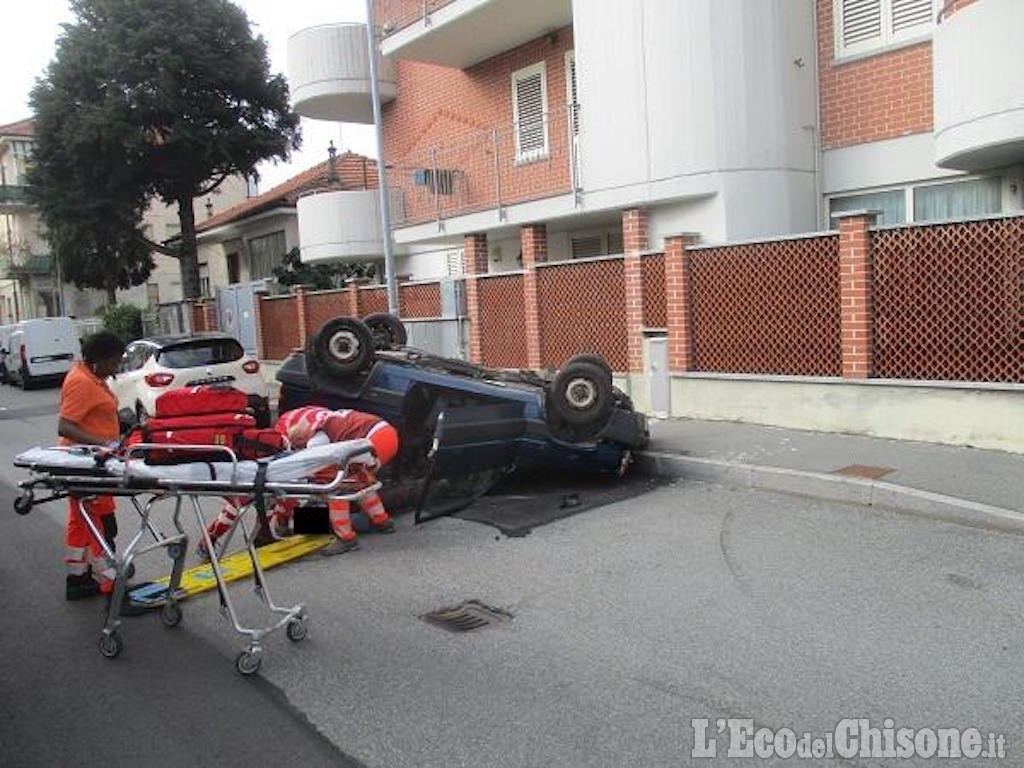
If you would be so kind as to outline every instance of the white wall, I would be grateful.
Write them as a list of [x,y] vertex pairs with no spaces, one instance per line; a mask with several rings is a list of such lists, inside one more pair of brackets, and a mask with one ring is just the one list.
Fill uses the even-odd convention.
[[[815,215],[813,130],[817,123],[812,0],[640,0],[612,3],[605,0],[575,0],[574,5],[574,35],[583,129],[580,136],[583,186],[587,205],[655,204],[675,199],[721,194],[724,217],[692,226],[699,231],[722,227],[718,234],[731,238],[777,234],[814,228]],[[707,212],[706,204],[700,203],[692,211]],[[608,40],[615,40],[614,52],[609,51]]]

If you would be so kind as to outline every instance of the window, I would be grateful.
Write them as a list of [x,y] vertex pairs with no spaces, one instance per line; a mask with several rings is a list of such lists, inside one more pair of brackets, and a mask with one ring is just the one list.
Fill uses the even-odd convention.
[[517,162],[529,162],[545,158],[548,153],[546,66],[544,62],[513,72],[512,79],[513,115]]
[[236,340],[228,338],[216,338],[187,342],[163,348],[158,354],[157,360],[162,365],[168,368],[177,369],[200,367],[233,362],[242,358],[244,354],[244,350]]
[[287,251],[285,233],[284,231],[279,231],[267,235],[249,240],[248,245],[250,260],[250,274],[249,279],[253,281],[272,277],[274,268],[283,265],[283,258]]
[[830,200],[830,214],[866,209],[882,211],[876,222],[881,225],[895,225],[907,222],[907,215],[906,194],[904,189],[899,189],[834,198]]
[[912,41],[930,33],[934,26],[942,0],[834,0],[836,58],[870,52],[907,41]]
[[148,308],[155,308],[159,303],[159,298],[160,294],[159,289],[159,284],[155,283],[149,283],[146,285],[147,301]]
[[924,221],[977,217],[1001,213],[1002,209],[1001,178],[995,177],[917,187],[914,191],[914,221]]
[[597,257],[603,255],[603,245],[601,235],[591,235],[587,236],[573,237],[571,240],[571,255],[573,259]]
[[464,249],[456,249],[447,252],[446,260],[447,262],[447,275],[450,277],[462,277],[464,273]]

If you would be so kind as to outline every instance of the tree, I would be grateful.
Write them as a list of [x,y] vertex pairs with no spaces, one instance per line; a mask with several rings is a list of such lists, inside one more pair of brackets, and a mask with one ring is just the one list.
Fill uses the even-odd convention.
[[294,248],[282,257],[282,266],[274,268],[273,273],[281,285],[288,286],[302,285],[311,286],[318,291],[341,287],[345,280],[351,278],[373,277],[377,273],[375,264],[352,263],[308,264],[301,261],[299,248]]
[[53,254],[60,262],[64,277],[77,286],[105,289],[110,304],[116,302],[116,290],[145,282],[154,267],[150,253],[144,242],[140,226],[147,199],[141,173],[143,144],[128,118],[127,104],[110,91],[103,92],[97,40],[81,34],[81,30],[69,29],[59,43],[57,56],[30,95],[35,115],[36,140],[29,172],[29,194],[39,208]]
[[[289,110],[287,85],[282,75],[271,73],[264,38],[253,35],[246,14],[229,0],[70,0],[76,20],[65,27],[56,58],[47,74],[51,79],[55,69],[81,65],[91,83],[91,92],[63,102],[65,111],[93,110],[126,152],[116,174],[143,197],[154,195],[177,208],[181,230],[179,246],[172,249],[147,240],[148,248],[179,258],[185,298],[198,297],[200,290],[193,200],[215,190],[225,179],[237,175],[255,176],[257,163],[268,160],[286,160],[300,142],[297,116]],[[93,163],[92,157],[81,157],[78,162]]]

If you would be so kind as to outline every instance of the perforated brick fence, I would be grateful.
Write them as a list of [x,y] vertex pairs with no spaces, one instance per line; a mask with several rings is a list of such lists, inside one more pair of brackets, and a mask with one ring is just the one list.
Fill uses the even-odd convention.
[[1009,218],[972,222],[878,230],[873,233],[875,368],[878,377],[906,379],[1024,382],[1024,218]]
[[305,295],[306,305],[305,315],[307,335],[315,334],[325,323],[339,316],[349,315],[348,291],[341,290],[337,291],[312,292]]
[[839,238],[834,234],[816,237],[690,250],[692,285],[692,335],[694,370],[711,372],[788,375],[840,376],[842,372],[840,325]]
[[664,254],[645,254],[641,261],[643,285],[643,312],[644,326],[648,328],[665,328],[667,324],[667,311]]
[[401,316],[405,318],[435,318],[441,316],[441,297],[440,284],[436,282],[428,283],[412,283],[399,286],[399,303],[401,310]]
[[360,316],[364,316],[376,313],[388,313],[388,301],[386,288],[381,287],[359,288],[359,310]]
[[297,303],[294,296],[284,296],[282,297],[268,297],[260,300],[260,316],[263,344],[262,357],[272,360],[284,360],[293,349],[301,345],[301,341],[297,310]]
[[602,355],[616,371],[627,370],[627,347],[623,258],[616,258],[542,265],[537,268],[537,288],[540,313],[540,332],[542,364],[558,367],[575,354],[586,352]]
[[523,276],[519,274],[493,275],[478,278],[477,284],[480,295],[480,322],[482,362],[487,366],[499,368],[526,368],[528,364],[523,303]]

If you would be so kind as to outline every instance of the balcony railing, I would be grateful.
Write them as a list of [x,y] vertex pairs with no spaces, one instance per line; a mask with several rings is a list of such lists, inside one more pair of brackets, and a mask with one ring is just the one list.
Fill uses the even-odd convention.
[[51,275],[54,269],[53,255],[24,253],[11,254],[6,252],[0,252],[0,278],[15,278],[35,275],[40,276]]
[[401,215],[394,219],[395,226],[409,226],[489,210],[501,212],[506,206],[573,193],[580,188],[580,171],[576,146],[581,125],[579,105],[564,105],[534,121],[504,124],[491,129],[466,133],[443,144],[418,150],[399,160],[389,162],[389,185],[397,189],[402,198]]
[[29,205],[28,187],[24,185],[0,185],[0,205]]
[[376,22],[383,30],[385,36],[395,33],[419,21],[427,21],[432,13],[449,4],[455,0],[377,0],[375,7]]

